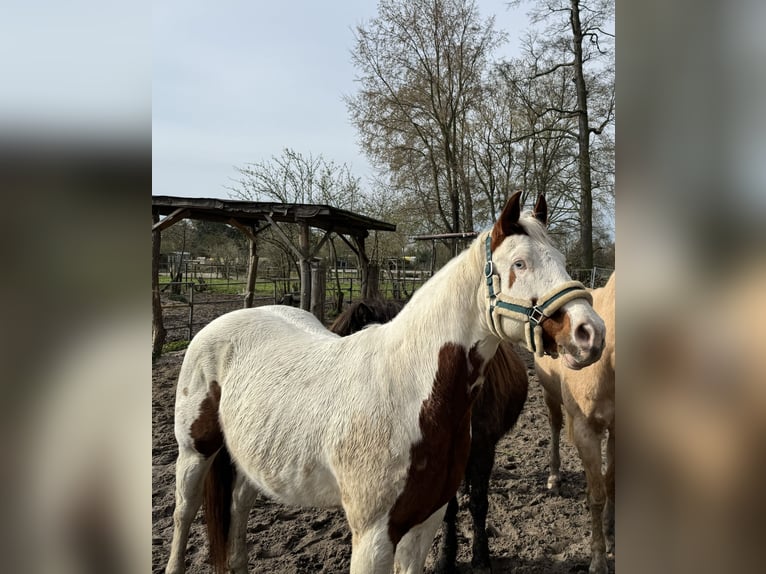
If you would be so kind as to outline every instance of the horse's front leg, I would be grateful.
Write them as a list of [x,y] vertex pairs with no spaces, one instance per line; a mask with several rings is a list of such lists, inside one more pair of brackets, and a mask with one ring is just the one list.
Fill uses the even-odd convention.
[[494,450],[495,444],[487,438],[477,436],[472,443],[472,448],[467,470],[467,479],[470,487],[469,504],[473,525],[472,568],[474,573],[491,573],[491,565],[488,538],[486,528],[486,522],[488,510],[488,496],[490,477],[494,463],[495,454]]
[[229,533],[228,568],[232,574],[247,574],[248,560],[248,553],[246,539],[249,512],[255,502],[257,492],[247,479],[242,471],[237,469],[232,495],[231,511]]
[[573,420],[574,440],[585,470],[588,489],[588,499],[591,518],[591,526],[592,530],[590,574],[607,574],[605,538],[602,521],[606,496],[606,491],[602,472],[601,443],[601,436],[590,427],[585,419],[580,416]]
[[457,516],[459,509],[457,494],[449,502],[443,519],[442,528],[442,537],[438,556],[435,567],[435,574],[453,574],[455,571],[455,565],[458,547],[457,532]]
[[352,533],[352,551],[350,569],[350,574],[392,574],[394,562],[394,546],[389,536],[388,527],[388,515],[383,516],[374,521],[362,520],[357,519],[354,515],[349,513],[349,509],[344,506]]
[[563,420],[562,406],[559,398],[543,389],[544,399],[547,406],[551,437],[549,457],[549,475],[547,483],[547,488],[554,494],[559,494],[561,481],[560,468],[560,436]]
[[398,574],[422,574],[427,556],[433,542],[436,533],[448,506],[444,505],[423,522],[412,528],[401,540],[397,545],[394,572]]

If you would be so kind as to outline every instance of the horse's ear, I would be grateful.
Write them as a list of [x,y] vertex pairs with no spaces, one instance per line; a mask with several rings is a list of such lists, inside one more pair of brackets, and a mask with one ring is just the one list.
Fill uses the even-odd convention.
[[523,229],[518,222],[520,217],[521,207],[520,203],[521,197],[521,191],[518,191],[510,197],[497,221],[493,227],[491,234],[491,249],[493,250],[502,242],[504,238],[513,234],[525,233]]
[[548,214],[547,203],[545,199],[544,195],[540,194],[535,205],[534,210],[534,217],[540,221],[546,227],[548,223]]

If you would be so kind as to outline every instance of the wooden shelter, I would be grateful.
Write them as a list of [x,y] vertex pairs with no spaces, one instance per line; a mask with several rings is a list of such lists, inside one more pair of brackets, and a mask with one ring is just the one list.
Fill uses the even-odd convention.
[[[365,248],[365,240],[370,230],[396,231],[396,225],[330,206],[314,204],[290,204],[202,198],[190,198],[170,196],[152,196],[152,280],[153,302],[153,353],[157,355],[165,339],[161,310],[159,284],[159,260],[161,240],[161,231],[186,218],[218,222],[234,226],[250,239],[250,264],[248,273],[247,292],[244,303],[245,307],[250,307],[253,300],[258,261],[257,250],[257,234],[270,227],[291,248],[300,263],[301,287],[301,308],[311,311],[321,318],[318,291],[312,299],[312,275],[311,262],[333,233],[342,239],[358,257],[362,276],[362,297],[371,295],[370,264]],[[280,224],[293,224],[299,226],[299,240],[296,246],[286,235]],[[312,245],[310,231],[311,227],[323,230],[324,234],[319,241]]]

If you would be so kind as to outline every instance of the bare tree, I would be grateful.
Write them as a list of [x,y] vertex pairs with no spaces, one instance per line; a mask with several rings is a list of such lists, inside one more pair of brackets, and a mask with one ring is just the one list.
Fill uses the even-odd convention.
[[[614,0],[531,0],[532,8],[529,14],[533,24],[546,24],[542,34],[530,37],[526,47],[532,63],[530,79],[539,79],[565,70],[574,86],[574,105],[560,106],[553,103],[539,110],[541,115],[552,114],[576,119],[577,162],[580,197],[579,206],[581,264],[585,267],[593,267],[593,193],[592,136],[602,136],[614,120],[614,71],[613,34],[606,29],[614,17]],[[509,4],[516,7],[525,0],[515,0]]]
[[503,37],[494,27],[494,19],[481,20],[474,0],[381,0],[376,18],[356,29],[356,44],[351,56],[358,71],[359,92],[345,99],[353,121],[360,133],[361,145],[375,166],[388,175],[388,184],[417,198],[421,209],[420,218],[426,217],[432,226],[448,232],[473,230],[473,197],[469,178],[470,159],[466,131],[469,125],[471,112],[480,104],[482,82],[489,56]]
[[360,200],[360,179],[352,174],[348,166],[325,160],[322,156],[304,155],[292,149],[285,148],[280,156],[274,156],[268,161],[255,162],[236,169],[240,176],[235,181],[236,185],[227,187],[234,198],[252,201],[275,201],[285,203],[308,203],[327,204],[340,208],[355,210]]

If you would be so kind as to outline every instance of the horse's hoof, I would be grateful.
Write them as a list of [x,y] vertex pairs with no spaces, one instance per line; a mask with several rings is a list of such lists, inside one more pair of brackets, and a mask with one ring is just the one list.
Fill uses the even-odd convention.
[[607,574],[607,565],[605,556],[600,556],[598,557],[593,557],[589,569],[589,574]]
[[547,481],[547,489],[553,494],[558,495],[560,492],[560,484],[561,480],[560,476],[556,475],[550,475]]

